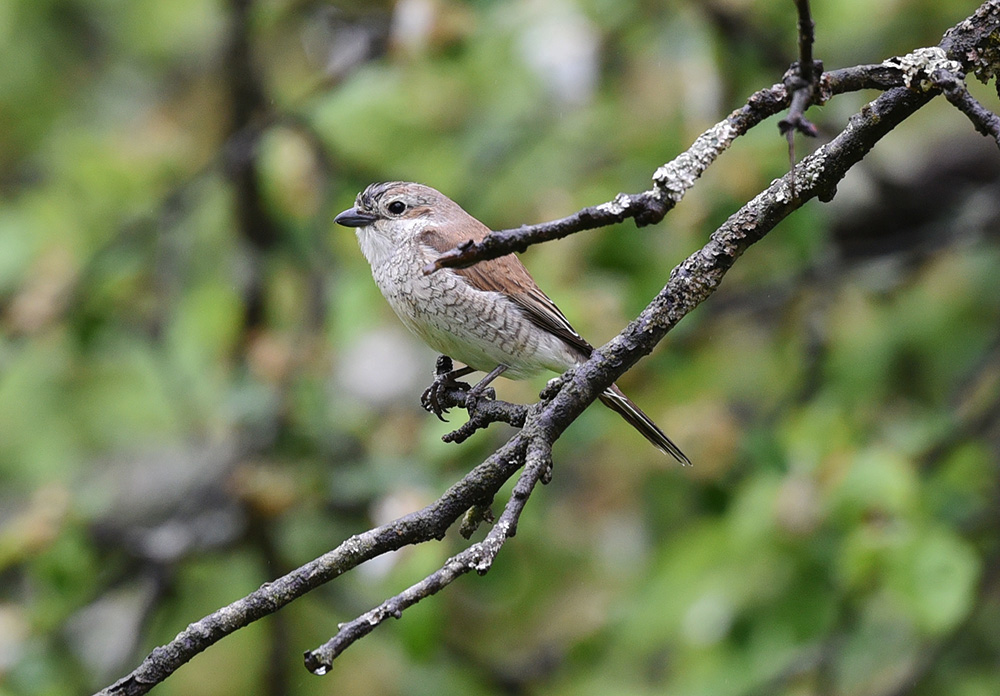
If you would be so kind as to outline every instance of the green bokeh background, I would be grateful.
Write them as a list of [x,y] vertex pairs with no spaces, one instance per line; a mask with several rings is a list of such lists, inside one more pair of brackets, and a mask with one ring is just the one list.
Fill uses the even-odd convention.
[[[185,626],[363,530],[429,503],[511,434],[498,425],[460,446],[442,444],[444,425],[418,408],[435,356],[403,331],[378,293],[352,234],[331,221],[372,180],[405,179],[433,184],[495,229],[542,221],[648,187],[652,173],[757,89],[776,83],[796,52],[794,10],[788,0],[580,0],[321,2],[310,0],[6,0],[0,11],[0,694],[76,695],[110,684]],[[467,576],[349,649],[325,678],[307,674],[300,658],[345,622],[423,577],[464,546],[458,535],[368,564],[213,647],[155,689],[157,694],[376,694],[991,695],[1000,692],[998,453],[1000,430],[999,156],[960,114],[939,99],[887,138],[844,182],[833,204],[809,203],[741,258],[718,291],[619,383],[696,462],[679,469],[603,408],[588,410],[556,445],[553,482],[533,495],[518,530],[486,577]],[[580,332],[598,345],[618,333],[721,222],[787,168],[787,151],[773,118],[734,144],[663,223],[639,230],[628,223],[532,248],[523,260]],[[870,63],[939,41],[943,31],[974,11],[974,0],[814,1],[818,55],[829,68]],[[836,134],[872,94],[855,94],[810,111],[822,137],[797,144],[799,156]],[[502,399],[531,401],[545,381],[498,384]],[[996,112],[993,88],[973,85],[974,94]]]

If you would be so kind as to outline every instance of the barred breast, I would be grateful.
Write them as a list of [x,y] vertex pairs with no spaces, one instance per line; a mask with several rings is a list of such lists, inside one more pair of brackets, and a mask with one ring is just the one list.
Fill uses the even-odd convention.
[[423,275],[422,267],[429,260],[421,250],[403,246],[377,268],[373,268],[373,275],[382,293],[402,322],[414,333],[434,349],[477,370],[487,372],[501,364],[507,365],[506,378],[523,379],[545,371],[561,372],[577,363],[577,357],[560,338],[541,330],[529,320],[522,310],[502,294],[472,287],[464,278],[447,268],[429,275]]

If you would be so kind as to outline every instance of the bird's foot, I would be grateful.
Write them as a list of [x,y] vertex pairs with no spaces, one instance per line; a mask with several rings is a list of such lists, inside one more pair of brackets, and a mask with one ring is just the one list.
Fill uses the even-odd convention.
[[473,390],[468,383],[457,381],[457,378],[469,374],[472,370],[468,368],[454,369],[452,359],[443,355],[438,357],[435,368],[435,378],[433,382],[421,395],[421,406],[429,412],[435,414],[441,421],[448,422],[442,415],[448,413],[449,407],[448,392],[456,390],[471,392]]

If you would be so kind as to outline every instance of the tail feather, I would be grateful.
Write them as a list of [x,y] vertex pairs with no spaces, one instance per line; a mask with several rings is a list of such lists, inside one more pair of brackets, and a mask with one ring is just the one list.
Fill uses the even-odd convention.
[[691,465],[690,460],[643,411],[630,400],[614,383],[599,398],[602,403],[619,414],[651,443],[660,450],[672,456],[683,465]]

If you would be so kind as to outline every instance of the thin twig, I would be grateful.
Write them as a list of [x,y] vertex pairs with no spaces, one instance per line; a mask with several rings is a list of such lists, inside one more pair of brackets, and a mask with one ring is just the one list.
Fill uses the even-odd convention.
[[798,32],[799,60],[802,79],[811,84],[813,80],[814,70],[812,48],[815,38],[815,24],[812,19],[808,0],[794,0],[798,14]]
[[793,135],[796,131],[810,137],[815,137],[818,132],[815,126],[804,115],[805,111],[812,103],[819,76],[824,72],[822,63],[813,59],[812,47],[815,39],[815,24],[812,19],[808,0],[794,0],[798,14],[798,37],[799,59],[785,75],[783,82],[791,95],[789,114],[779,122],[779,131],[788,138],[791,161],[794,165],[794,144]]
[[442,436],[444,442],[462,443],[479,430],[484,429],[494,422],[501,422],[506,423],[516,428],[520,428],[524,426],[528,410],[527,406],[484,397],[475,400],[474,405],[468,403],[467,392],[455,389],[447,391],[447,396],[453,405],[459,407],[467,409],[469,413],[469,420],[457,429]]

